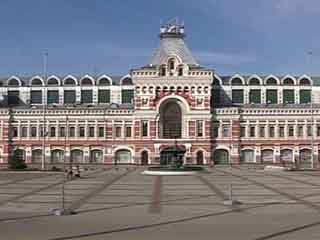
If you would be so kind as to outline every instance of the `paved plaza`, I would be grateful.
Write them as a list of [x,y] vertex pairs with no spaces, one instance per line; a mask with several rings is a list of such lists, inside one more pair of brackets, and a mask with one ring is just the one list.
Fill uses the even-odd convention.
[[[257,169],[220,167],[213,169],[208,169],[208,173],[192,176],[163,176],[159,177],[140,175],[144,167],[122,166],[118,170],[113,167],[99,168],[84,172],[82,178],[69,181],[65,184],[65,206],[75,210],[77,214],[68,216],[55,216],[50,214],[50,210],[61,207],[62,175],[57,173],[16,173],[0,172],[0,239],[44,240],[81,239],[157,239],[243,239],[247,240],[280,239],[320,239],[320,171],[290,172],[268,172]],[[232,184],[234,197],[243,204],[235,206],[224,206],[223,201],[228,198],[229,185]]]

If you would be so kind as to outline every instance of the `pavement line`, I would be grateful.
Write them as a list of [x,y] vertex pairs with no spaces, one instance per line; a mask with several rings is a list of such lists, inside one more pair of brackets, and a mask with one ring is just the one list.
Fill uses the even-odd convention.
[[199,176],[196,176],[198,179],[210,189],[223,201],[227,199],[227,197],[224,193],[224,192],[220,190],[220,189],[207,179],[205,177],[201,176],[197,175]]
[[230,175],[241,179],[252,183],[253,184],[257,186],[259,186],[271,191],[272,191],[289,199],[292,200],[299,202],[304,205],[315,210],[320,212],[320,206],[308,201],[304,200],[293,195],[279,190],[279,189],[269,186],[265,184],[249,178],[244,176],[239,175],[234,173],[219,169],[220,170],[216,169],[218,171],[220,171]]
[[91,191],[83,197],[72,203],[69,207],[69,208],[73,210],[77,210],[78,209],[90,199],[92,198],[104,190],[130,173],[135,171],[138,168],[133,168],[118,176],[108,181]]

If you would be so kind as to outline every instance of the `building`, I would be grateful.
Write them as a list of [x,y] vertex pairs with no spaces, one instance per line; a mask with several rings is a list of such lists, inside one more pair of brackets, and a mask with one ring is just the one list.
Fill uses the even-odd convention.
[[1,106],[0,110],[1,136],[0,149],[1,163],[7,163],[9,157],[21,158],[29,164],[56,164],[64,161],[64,154],[67,162],[78,163],[128,164],[167,164],[176,153],[186,164],[267,163],[317,163],[319,158],[320,116],[319,118],[320,88],[320,77],[298,76],[250,75],[219,76],[212,70],[206,69],[199,65],[184,42],[184,26],[175,22],[170,22],[160,28],[160,46],[147,66],[131,70],[128,75],[121,77],[110,76],[106,74],[101,76],[34,76],[29,78],[15,76],[1,78],[0,94]]

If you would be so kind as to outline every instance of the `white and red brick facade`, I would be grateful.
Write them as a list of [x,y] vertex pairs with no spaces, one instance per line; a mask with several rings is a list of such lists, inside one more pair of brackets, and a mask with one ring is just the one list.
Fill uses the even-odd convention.
[[[318,164],[319,154],[320,124],[319,110],[320,90],[317,77],[301,76],[245,76],[239,75],[220,77],[213,71],[200,67],[194,59],[183,41],[184,31],[181,25],[169,24],[161,28],[160,47],[149,65],[132,71],[122,78],[105,75],[97,77],[86,75],[80,78],[69,75],[64,77],[50,76],[44,78],[37,76],[29,78],[13,76],[9,78],[2,78],[0,89],[1,108],[0,113],[1,135],[0,148],[0,163],[6,164],[9,157],[21,157],[28,163],[41,163],[45,158],[46,164],[62,163],[64,156],[67,162],[86,164],[92,163],[109,164],[160,164],[161,152],[168,147],[178,145],[185,150],[183,161],[188,164],[257,163],[292,163],[311,162],[311,148],[314,162]],[[49,96],[56,94],[55,104],[49,103]],[[36,97],[40,96],[40,103],[34,103]],[[10,102],[14,97],[19,98],[18,102]],[[109,95],[103,101],[104,93]]]

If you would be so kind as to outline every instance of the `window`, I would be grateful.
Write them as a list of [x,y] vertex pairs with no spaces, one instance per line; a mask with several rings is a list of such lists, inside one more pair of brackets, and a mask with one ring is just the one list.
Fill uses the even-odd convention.
[[132,136],[132,130],[131,126],[126,126],[125,131],[125,136],[129,138]]
[[37,127],[31,127],[31,137],[37,137]]
[[213,137],[217,138],[219,135],[219,128],[220,127],[216,126],[214,127],[213,128]]
[[134,90],[129,89],[125,89],[123,90],[122,91],[122,103],[133,103],[134,94]]
[[148,136],[148,121],[144,120],[141,122],[141,129],[142,133],[141,136],[144,137]]
[[11,105],[16,105],[20,103],[19,92],[20,91],[8,91],[8,104]]
[[178,76],[182,76],[183,74],[183,68],[181,67],[179,67],[178,72]]
[[81,126],[80,128],[79,126],[79,137],[85,137],[85,127]]
[[75,137],[75,127],[69,127],[69,137]]
[[260,90],[254,89],[256,90],[250,90],[249,97],[250,101],[249,99],[250,103],[255,104],[260,104],[261,102],[261,90]]
[[260,85],[260,83],[259,79],[255,78],[251,78],[253,79],[250,79],[249,85]]
[[294,135],[294,126],[290,125],[288,128],[288,135],[289,137],[293,137]]
[[39,125],[39,136],[41,137],[45,136],[43,134],[43,125]]
[[211,94],[211,102],[212,106],[219,105],[220,103],[220,89],[212,89]]
[[307,136],[310,137],[312,136],[312,128],[313,127],[309,126],[307,128]]
[[240,137],[245,137],[246,135],[246,127],[241,127],[240,130]]
[[95,137],[95,128],[93,127],[89,127],[89,137]]
[[234,78],[231,83],[231,85],[234,85],[239,86],[243,85],[242,80],[239,78]]
[[259,136],[262,138],[266,137],[265,136],[265,127],[264,126],[260,126],[259,132]]
[[22,127],[21,130],[21,137],[27,137],[27,127]]
[[284,137],[285,135],[285,130],[284,126],[280,126],[279,129],[279,137]]
[[266,90],[267,104],[277,104],[278,102],[277,90],[272,90],[268,89],[270,90]]
[[65,127],[60,127],[59,132],[59,136],[61,137],[65,137]]
[[303,104],[311,103],[311,91],[309,90],[300,90],[300,103]]
[[50,137],[56,137],[56,128],[54,127],[50,127]]
[[50,104],[58,104],[59,102],[59,91],[56,90],[52,91],[54,90],[49,90],[47,93],[47,103]]
[[38,91],[31,91],[31,96],[30,103],[33,104],[41,104],[42,102],[42,91],[40,90],[36,90]]
[[119,138],[120,136],[121,138],[122,133],[121,135],[122,129],[122,127],[120,126],[116,126],[115,129],[115,137]]
[[256,127],[252,126],[250,128],[250,137],[255,137],[255,128]]
[[110,90],[99,90],[98,93],[98,102],[101,103],[110,103]]
[[65,90],[64,93],[64,103],[67,104],[74,104],[76,101],[76,92],[73,90]]
[[269,129],[269,137],[275,137],[275,128],[272,126],[270,126]]
[[298,137],[303,137],[304,133],[303,135],[303,126],[298,126]]
[[197,137],[203,137],[203,125],[204,127],[203,122],[202,120],[197,120],[196,124],[197,124],[196,128],[197,126]]
[[14,137],[18,137],[18,131],[17,127],[13,127],[11,131],[11,137],[16,138]]
[[104,127],[99,127],[98,130],[98,136],[100,137],[104,137]]
[[288,104],[294,104],[295,100],[294,102],[294,90],[290,90],[286,89],[287,90],[283,90],[283,103]]
[[243,90],[232,90],[232,102],[238,104],[243,104],[244,100],[242,99],[244,99],[243,94]]
[[81,90],[81,103],[92,103],[93,99],[93,95],[92,90]]
[[160,74],[160,76],[166,76],[166,69],[163,65],[163,67],[161,67]]
[[229,127],[230,126],[227,125],[223,126],[223,137],[229,137]]
[[318,125],[317,128],[317,136],[320,136],[320,127]]

